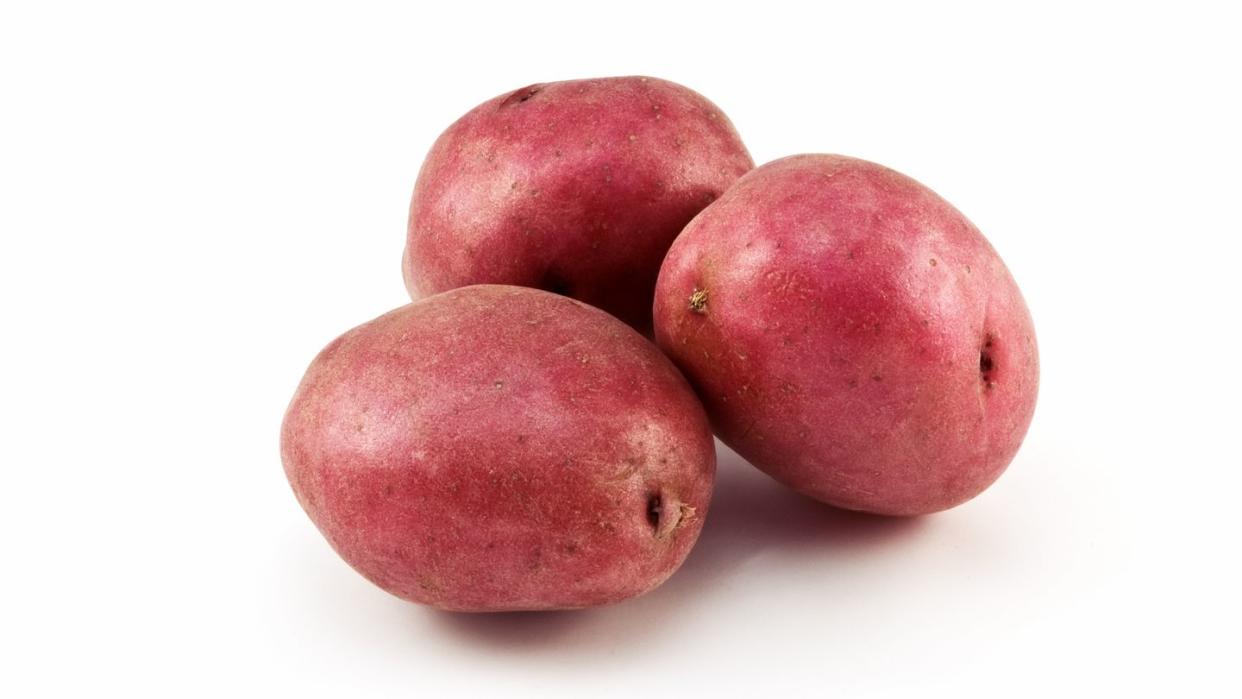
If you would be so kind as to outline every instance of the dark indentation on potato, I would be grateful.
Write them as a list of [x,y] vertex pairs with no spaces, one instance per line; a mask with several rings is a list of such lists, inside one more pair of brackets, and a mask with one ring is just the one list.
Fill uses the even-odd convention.
[[543,84],[534,84],[515,91],[503,100],[500,104],[501,109],[515,104],[525,103],[543,89]]
[[987,350],[984,350],[980,355],[980,369],[981,373],[986,374],[991,372],[993,368],[993,361]]
[[990,333],[985,336],[983,345],[980,351],[979,362],[979,369],[981,378],[986,389],[991,389],[995,383],[995,363],[993,351],[994,347],[994,338]]
[[646,514],[647,520],[652,528],[653,532],[659,533],[662,511],[662,499],[660,493],[653,493],[648,498],[646,506]]

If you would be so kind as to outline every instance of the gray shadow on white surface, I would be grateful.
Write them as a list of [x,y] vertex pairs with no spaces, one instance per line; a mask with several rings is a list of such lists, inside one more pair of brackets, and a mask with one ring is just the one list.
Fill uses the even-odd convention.
[[793,492],[759,472],[726,447],[718,446],[718,476],[713,500],[701,537],[682,567],[662,587],[642,597],[605,608],[577,611],[462,614],[418,608],[417,613],[430,615],[444,633],[472,646],[489,647],[509,653],[530,653],[553,647],[572,647],[575,653],[608,652],[633,640],[660,633],[662,626],[676,624],[687,615],[710,604],[714,594],[722,593],[738,569],[762,554],[768,563],[784,566],[815,565],[857,565],[859,556],[870,557],[902,545],[927,525],[928,518],[892,518],[856,513],[833,508]]

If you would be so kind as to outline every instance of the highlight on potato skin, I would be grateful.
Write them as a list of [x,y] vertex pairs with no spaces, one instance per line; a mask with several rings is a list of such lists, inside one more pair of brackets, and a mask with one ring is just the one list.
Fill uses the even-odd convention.
[[956,506],[981,492],[1001,474],[1018,450],[1032,417],[1038,389],[1039,361],[1033,324],[1018,287],[992,246],[960,212],[915,180],[871,162],[835,155],[798,155],[778,160],[753,170],[691,222],[670,249],[658,281],[654,312],[656,341],[689,377],[707,408],[718,435],[752,464],[801,492],[839,507],[890,515],[924,514]]
[[652,295],[662,258],[683,226],[755,164],[724,112],[703,96],[681,85],[655,78],[633,76],[534,84],[493,98],[465,114],[437,139],[420,170],[411,201],[403,273],[411,297],[415,299],[468,284],[497,283],[535,287],[576,298],[607,311],[650,336]]
[[311,363],[287,411],[282,428],[281,452],[286,474],[300,504],[340,556],[375,584],[404,599],[454,611],[503,611],[582,608],[612,603],[653,590],[678,568],[697,539],[708,511],[715,468],[714,441],[703,408],[673,364],[633,329],[601,311],[571,299],[538,290],[484,284],[458,289],[407,305],[351,330],[329,344]]

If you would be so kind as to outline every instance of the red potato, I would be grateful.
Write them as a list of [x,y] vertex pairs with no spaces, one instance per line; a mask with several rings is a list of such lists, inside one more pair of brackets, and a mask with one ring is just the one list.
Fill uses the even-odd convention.
[[804,155],[777,160],[753,171],[693,220],[672,247],[659,277],[654,310],[657,341],[695,385],[721,438],[758,468],[807,495],[844,508],[893,515],[916,515],[950,508],[979,494],[1001,474],[1018,450],[1033,415],[1038,385],[1038,356],[1033,326],[1020,292],[995,250],[962,214],[917,181],[876,164],[840,156]]
[[562,293],[601,308],[650,335],[653,290],[661,261],[673,240],[688,221],[754,165],[732,124],[717,107],[696,92],[667,81],[641,76],[535,84],[497,97],[472,110],[447,129],[434,144],[419,173],[411,204],[403,276],[413,299],[476,283],[516,284]]
[[280,442],[285,471],[300,503],[337,552],[366,578],[399,597],[448,610],[493,611],[592,607],[615,602],[652,590],[677,569],[696,540],[708,508],[715,467],[714,445],[706,415],[685,380],[652,343],[604,312],[552,293],[510,286],[472,286],[404,306],[348,332],[327,346],[311,364],[286,413]]

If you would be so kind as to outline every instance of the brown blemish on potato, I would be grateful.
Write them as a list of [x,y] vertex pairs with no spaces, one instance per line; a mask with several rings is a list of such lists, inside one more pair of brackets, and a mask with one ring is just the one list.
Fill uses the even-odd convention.
[[520,89],[512,93],[500,103],[499,108],[504,108],[512,105],[524,103],[533,97],[543,89],[544,84],[534,84]]
[[541,570],[544,566],[543,557],[543,551],[541,547],[537,547],[532,550],[528,564],[528,570],[535,571]]
[[612,475],[601,480],[604,482],[613,482],[627,480],[638,472],[641,465],[640,460],[635,457],[628,457],[623,460],[623,465]]
[[678,529],[687,523],[693,520],[696,515],[696,508],[682,502],[679,506],[678,518],[676,522],[673,526],[671,531]]
[[708,290],[695,288],[689,299],[689,308],[692,312],[705,315],[708,298]]

